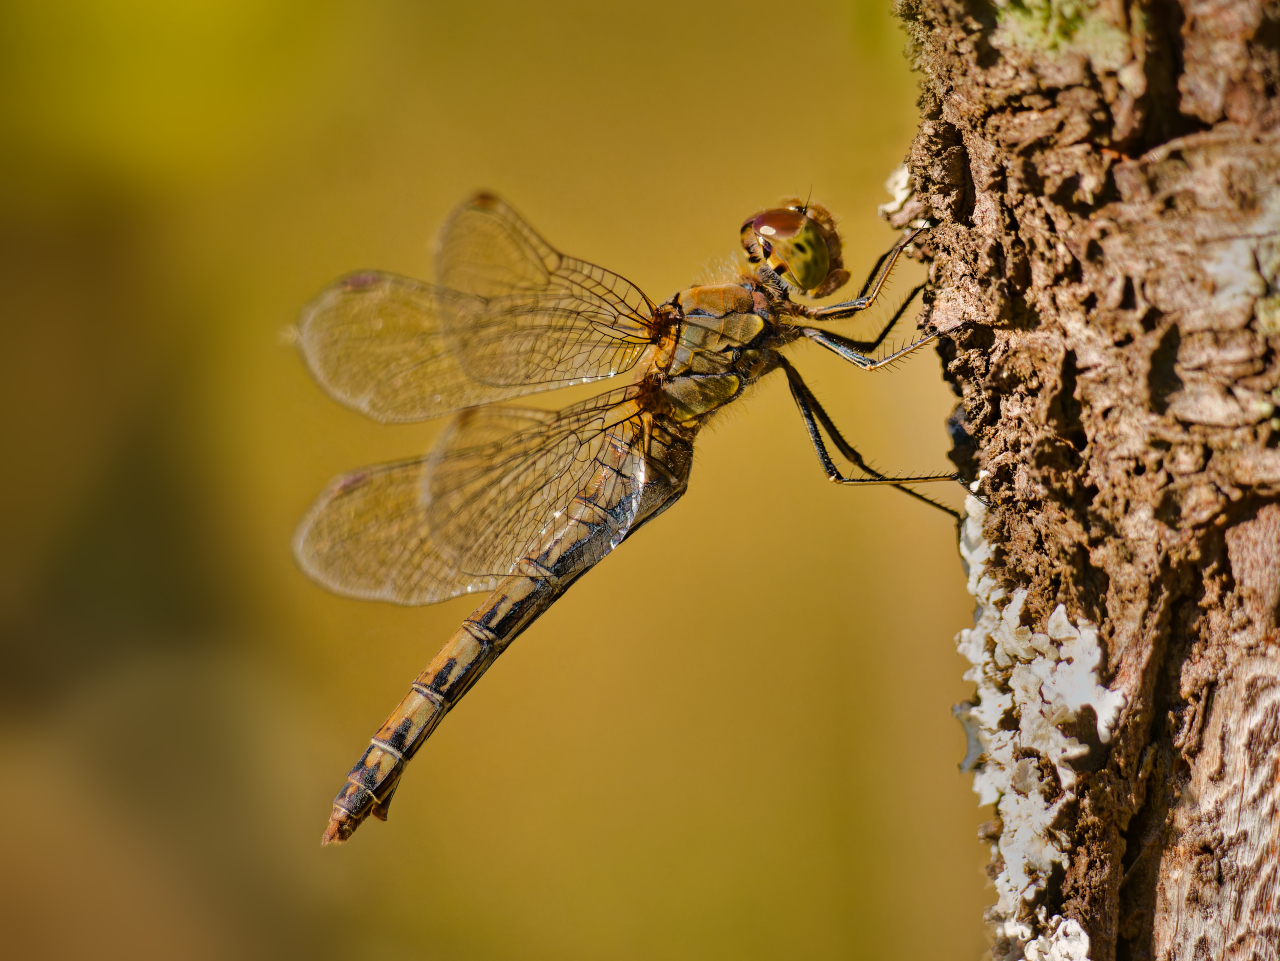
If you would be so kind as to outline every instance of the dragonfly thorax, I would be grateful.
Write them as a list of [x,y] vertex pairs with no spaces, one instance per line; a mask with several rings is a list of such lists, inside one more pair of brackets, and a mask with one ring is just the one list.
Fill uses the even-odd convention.
[[662,390],[675,420],[687,422],[703,418],[738,397],[745,388],[776,366],[769,335],[776,330],[770,300],[758,290],[742,283],[698,286],[681,291],[673,300],[677,313],[673,344]]

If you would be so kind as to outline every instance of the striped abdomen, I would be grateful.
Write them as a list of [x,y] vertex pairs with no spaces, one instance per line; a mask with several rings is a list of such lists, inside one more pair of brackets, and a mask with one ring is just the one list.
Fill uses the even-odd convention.
[[[689,443],[664,435],[654,438],[648,460],[631,445],[630,431],[616,430],[615,438],[603,445],[585,485],[560,517],[551,519],[543,534],[480,608],[467,618],[419,677],[374,738],[338,794],[322,843],[346,841],[368,814],[383,819],[405,766],[446,714],[507,646],[581,576],[638,526],[671,504],[684,490],[689,468]],[[659,470],[647,470],[656,460]]]

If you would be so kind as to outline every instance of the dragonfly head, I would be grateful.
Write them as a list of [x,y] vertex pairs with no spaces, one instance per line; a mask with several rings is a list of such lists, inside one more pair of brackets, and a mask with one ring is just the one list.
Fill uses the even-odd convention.
[[850,278],[842,263],[842,246],[835,220],[825,208],[799,200],[784,201],[785,206],[762,211],[746,221],[741,228],[741,241],[751,263],[764,263],[792,289],[814,297],[826,296],[843,286]]

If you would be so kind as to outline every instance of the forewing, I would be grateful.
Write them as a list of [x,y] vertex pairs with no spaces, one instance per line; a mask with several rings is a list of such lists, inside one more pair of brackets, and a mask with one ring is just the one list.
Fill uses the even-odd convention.
[[440,286],[461,294],[444,315],[446,328],[463,368],[476,380],[497,387],[522,384],[551,388],[620,374],[634,366],[648,345],[657,340],[654,306],[638,288],[615,273],[557,252],[499,198],[481,193],[456,211],[443,230],[436,262]]
[[297,325],[299,348],[315,379],[338,401],[386,424],[419,421],[466,407],[503,400],[547,389],[545,385],[487,384],[470,377],[450,344],[440,315],[468,298],[404,276],[367,270],[344,277],[330,286],[303,310]]
[[589,487],[599,501],[611,506],[618,528],[613,544],[625,535],[638,510],[644,479],[641,426],[635,388],[624,388],[555,413],[508,407],[493,407],[461,412],[428,457],[368,468],[336,479],[314,505],[295,537],[295,552],[302,570],[328,588],[346,595],[411,604],[428,604],[461,594],[492,589],[562,516],[576,495]]

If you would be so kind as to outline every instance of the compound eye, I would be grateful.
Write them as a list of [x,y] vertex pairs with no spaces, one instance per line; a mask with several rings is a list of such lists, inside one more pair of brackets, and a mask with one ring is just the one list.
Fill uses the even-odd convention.
[[761,238],[773,241],[789,239],[797,234],[804,226],[807,219],[804,214],[791,209],[778,208],[765,211],[754,218],[751,223],[753,231]]
[[781,208],[768,210],[756,216],[749,224],[761,248],[765,250],[765,258],[771,268],[789,284],[803,291],[812,291],[824,283],[831,268],[830,257],[826,240],[816,222],[801,211]]

